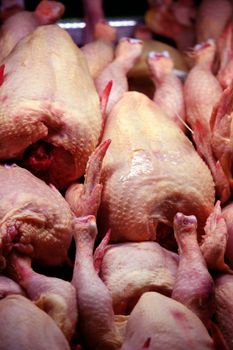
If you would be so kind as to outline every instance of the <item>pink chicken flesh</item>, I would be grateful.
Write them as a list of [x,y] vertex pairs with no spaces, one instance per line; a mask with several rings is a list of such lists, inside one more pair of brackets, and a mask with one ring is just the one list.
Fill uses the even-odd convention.
[[191,310],[202,320],[204,324],[207,324],[213,313],[214,297],[214,285],[213,280],[208,271],[207,266],[197,241],[197,234],[196,230],[197,226],[197,220],[194,215],[186,216],[181,213],[176,213],[174,220],[174,230],[179,249],[179,262],[176,279],[172,294],[172,298],[180,302],[186,306]]
[[185,350],[189,349],[196,350],[213,350],[214,348],[213,342],[202,322],[200,320],[195,314],[182,304],[174,300],[156,292],[146,292],[141,297],[132,312],[127,323],[125,337],[121,350],[142,350],[146,349],[153,350]]
[[67,203],[59,192],[55,188],[47,186],[43,181],[37,178],[25,169],[15,166],[0,166],[0,180],[2,185],[0,192],[1,201],[0,206],[0,225],[1,229],[0,238],[0,246],[1,258],[8,255],[13,249],[25,254],[44,264],[53,265],[59,264],[66,260],[68,250],[72,236],[72,213]]
[[211,146],[211,136],[210,121],[213,110],[221,97],[222,89],[219,82],[212,72],[213,61],[216,53],[216,46],[213,40],[209,40],[201,44],[196,45],[191,55],[194,61],[194,66],[189,72],[184,85],[184,93],[187,116],[187,120],[193,132],[192,136],[198,152],[208,165],[211,171],[215,181],[217,196],[224,202],[229,198],[230,194],[229,185],[225,174],[221,166],[214,155]]
[[8,260],[7,271],[13,279],[17,281],[26,292],[29,298],[34,301],[35,305],[36,305],[50,315],[64,334],[66,338],[70,340],[75,331],[77,320],[77,307],[75,291],[74,287],[69,282],[59,278],[45,276],[45,275],[35,272],[31,267],[31,263],[30,258],[18,255],[19,254],[12,254]]
[[185,111],[184,98],[183,85],[181,81],[175,74],[173,70],[174,68],[174,63],[167,50],[161,53],[153,51],[149,53],[147,61],[149,68],[151,72],[151,76],[156,88],[153,98],[154,102],[166,113],[168,117],[172,120],[184,131],[185,129],[184,118],[185,120]]
[[141,242],[137,243],[127,243],[111,244],[106,247],[100,271],[100,276],[106,285],[110,292],[112,297],[114,310],[115,314],[129,314],[141,295],[146,291],[157,291],[166,295],[171,295],[172,290],[175,282],[178,262],[178,255],[165,249],[155,242]]
[[231,1],[225,0],[202,0],[198,8],[196,18],[196,28],[197,42],[201,42],[205,41],[209,39],[217,40],[221,34],[225,26],[230,19],[233,13],[233,7]]
[[233,269],[233,203],[231,202],[230,202],[223,208],[222,213],[223,217],[225,220],[227,228],[228,235],[227,240],[226,249],[225,253],[229,264]]
[[0,113],[0,159],[5,160],[15,158],[20,159],[25,166],[38,176],[61,189],[84,174],[87,161],[98,142],[102,124],[99,98],[96,91],[83,54],[67,33],[56,25],[46,25],[38,28],[31,34],[20,41],[10,55],[4,60],[5,68],[3,83],[0,88],[0,98],[1,102]]
[[0,33],[0,63],[8,55],[19,41],[26,36],[35,30],[38,26],[48,24],[54,23],[63,15],[65,8],[63,4],[56,1],[52,1],[42,0],[38,5],[34,12],[26,11],[20,11],[9,17],[4,23],[1,28]]
[[233,349],[233,337],[232,333],[233,321],[233,304],[232,300],[233,286],[233,276],[228,274],[223,274],[225,275],[221,275],[215,279],[216,311],[216,321],[223,335],[228,346],[228,349],[231,350]]
[[114,107],[107,120],[104,132],[103,139],[111,139],[111,143],[104,159],[103,163],[101,180],[103,184],[102,200],[98,214],[102,232],[106,233],[107,229],[111,228],[111,241],[135,241],[152,240],[156,238],[157,224],[161,223],[173,227],[173,218],[176,212],[180,211],[187,215],[195,214],[198,219],[200,234],[202,232],[206,219],[212,210],[214,203],[214,184],[209,170],[197,153],[191,143],[175,123],[169,120],[159,107],[145,95],[137,92],[126,92]]
[[67,340],[50,316],[33,304],[31,301],[24,297],[19,295],[10,295],[0,301],[0,346],[1,350],[7,350],[12,349],[23,350],[27,349],[40,350],[54,349],[59,350],[69,350],[70,348]]

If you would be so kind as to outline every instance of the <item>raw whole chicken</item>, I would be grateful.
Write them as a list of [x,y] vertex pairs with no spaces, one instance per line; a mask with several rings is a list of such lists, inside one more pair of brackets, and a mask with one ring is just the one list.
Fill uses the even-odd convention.
[[95,217],[91,215],[85,216],[76,219],[74,235],[76,246],[76,250],[75,263],[73,273],[72,283],[75,287],[79,311],[79,328],[84,344],[88,349],[97,350],[110,350],[119,349],[122,343],[122,334],[120,330],[125,323],[125,316],[118,325],[115,320],[110,292],[98,275],[94,265],[93,249],[97,234],[97,229]]
[[153,98],[154,102],[165,112],[168,117],[172,120],[184,131],[185,127],[184,121],[185,119],[185,111],[184,98],[183,85],[180,79],[175,75],[174,68],[174,63],[167,51],[160,53],[155,52],[151,51],[148,56],[148,63],[151,73],[151,77],[154,82],[156,89]]
[[2,263],[12,250],[16,250],[31,257],[35,260],[47,265],[56,265],[64,262],[67,258],[67,252],[71,242],[72,236],[72,214],[68,204],[59,192],[54,188],[49,186],[26,170],[17,166],[0,166],[0,180],[1,184],[0,195],[1,199],[0,206],[0,225],[1,229],[0,238],[0,255]]
[[228,206],[230,210],[231,205],[226,205],[226,211],[221,211],[220,201],[217,201],[214,210],[207,219],[206,224],[204,228],[205,232],[205,235],[203,235],[202,240],[200,247],[203,256],[206,262],[209,269],[213,271],[227,272],[230,273],[230,268],[225,262],[225,253],[227,256],[227,253],[231,254],[229,248],[231,244],[231,237],[230,239],[231,231],[230,226],[228,222],[228,214],[230,214],[231,210],[228,211]]
[[1,20],[5,20],[6,19],[12,15],[18,12],[23,10],[25,8],[25,4],[24,0],[1,0],[0,7],[0,12]]
[[226,341],[229,350],[233,350],[233,336],[232,332],[233,322],[233,304],[232,300],[233,286],[233,275],[223,274],[225,275],[221,275],[215,279],[215,288],[216,310],[216,321]]
[[212,278],[208,271],[207,266],[197,241],[197,234],[196,230],[197,226],[197,220],[194,215],[186,216],[181,213],[177,213],[174,218],[174,232],[179,248],[179,263],[175,282],[172,293],[172,298],[182,303],[195,313],[203,322],[205,325],[210,320],[214,311],[214,283]]
[[232,163],[233,162],[232,153],[232,142],[233,138],[232,131],[232,125],[233,97],[233,83],[231,83],[229,87],[225,89],[221,95],[220,99],[213,110],[210,121],[211,131],[211,144],[213,152],[220,165],[223,169],[231,190],[233,189]]
[[128,91],[128,84],[127,75],[128,71],[132,68],[141,55],[143,46],[143,42],[138,39],[126,38],[122,38],[119,42],[116,48],[115,53],[115,58],[98,76],[95,81],[95,85],[98,92],[100,96],[102,96],[105,88],[109,81],[112,81],[112,88],[109,96],[106,111],[108,115],[112,108],[115,104],[122,96],[124,92]]
[[192,144],[175,123],[169,120],[159,107],[146,96],[138,92],[126,92],[113,108],[107,120],[102,140],[111,139],[111,143],[103,161],[101,180],[103,184],[102,198],[98,216],[101,227],[101,233],[105,233],[111,227],[111,242],[155,240],[158,223],[162,223],[172,227],[174,214],[179,211],[187,215],[192,214],[197,217],[199,234],[203,233],[203,226],[214,205],[214,184],[209,169],[196,152]]
[[7,267],[7,271],[14,280],[20,284],[27,294],[27,295],[39,308],[43,310],[52,317],[55,322],[69,341],[74,334],[77,321],[77,307],[75,289],[69,282],[62,279],[43,275],[34,271],[31,267],[31,262],[29,258],[15,254],[13,254],[8,258]]
[[198,152],[203,158],[210,168],[215,181],[217,195],[224,202],[229,198],[230,194],[229,184],[221,166],[214,156],[211,146],[211,142],[210,121],[213,109],[221,97],[222,89],[217,79],[212,72],[212,67],[217,45],[211,40],[208,41],[195,46],[191,55],[195,63],[193,67],[189,72],[184,84],[184,94],[187,116],[187,120],[193,132],[193,138]]
[[7,350],[11,349],[24,350],[28,349],[39,350],[46,350],[50,349],[63,350],[69,350],[70,348],[68,342],[63,334],[53,320],[45,312],[41,310],[26,298],[20,295],[10,295],[0,301],[0,346],[1,350]]
[[222,213],[223,217],[225,220],[227,226],[227,230],[228,234],[226,248],[225,255],[226,253],[227,260],[232,269],[233,267],[233,203],[231,202],[230,202],[223,208]]
[[114,44],[116,39],[117,31],[116,33],[116,28],[112,27],[106,22],[101,21],[96,24],[95,29],[94,36],[95,34],[95,40],[81,47],[81,49],[85,55],[90,73],[93,79],[95,80],[103,70],[106,67],[113,61],[115,48]]
[[19,294],[25,296],[25,293],[19,284],[18,284],[14,281],[8,277],[1,275],[0,278],[0,299],[1,299],[11,294]]
[[170,296],[175,282],[178,262],[178,255],[165,249],[155,242],[141,242],[137,243],[127,243],[111,244],[106,247],[100,270],[100,276],[109,290],[111,294],[115,314],[129,314],[143,292],[147,291],[157,291],[163,294]]
[[200,350],[215,349],[213,342],[202,322],[200,320],[195,314],[182,304],[174,300],[156,292],[146,292],[141,297],[129,317],[126,327],[125,338],[122,346],[119,350],[146,350],[147,348],[151,350],[188,350],[186,349]]
[[4,23],[1,28],[0,33],[0,63],[8,55],[19,41],[26,36],[35,30],[38,26],[47,24],[54,23],[63,15],[65,8],[63,4],[56,1],[52,1],[42,0],[38,5],[34,12],[26,11],[20,11],[9,17]]
[[196,28],[197,42],[201,42],[205,41],[209,39],[217,40],[221,34],[224,28],[227,23],[231,18],[233,13],[233,9],[232,2],[227,0],[202,0],[197,10],[196,19]]
[[155,1],[145,14],[145,21],[149,28],[156,34],[161,35],[170,39],[175,43],[179,50],[184,51],[189,47],[193,46],[195,39],[195,33],[193,21],[195,17],[195,9],[193,5],[193,1]]
[[1,102],[0,113],[0,159],[4,160],[16,158],[21,160],[22,164],[38,176],[59,188],[63,188],[84,174],[87,161],[90,155],[97,145],[102,125],[102,119],[100,109],[100,102],[87,66],[84,55],[74,43],[68,33],[56,25],[39,26],[34,32],[20,41],[12,52],[4,61],[5,66],[4,81],[0,88],[0,98]]
[[232,80],[233,64],[233,24],[231,21],[225,28],[218,40],[218,47],[219,65],[219,69],[217,73],[217,78],[223,88],[224,89],[230,86]]
[[[151,74],[147,62],[149,52],[153,51],[163,53],[161,52],[167,51],[172,59],[174,63],[174,73],[180,76],[186,76],[187,69],[187,65],[185,61],[184,56],[181,52],[172,46],[165,43],[161,41],[150,39],[143,39],[143,48],[142,53],[139,59],[130,71],[128,72],[129,90],[142,92],[148,96],[148,97],[153,98],[154,92],[154,85],[151,79]],[[137,32],[133,35],[138,39],[142,40],[141,35]]]

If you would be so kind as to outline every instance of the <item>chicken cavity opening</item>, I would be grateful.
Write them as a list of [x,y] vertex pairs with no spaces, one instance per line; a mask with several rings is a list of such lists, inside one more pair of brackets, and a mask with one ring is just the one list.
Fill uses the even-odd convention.
[[173,228],[165,224],[166,223],[159,222],[157,226],[156,233],[156,242],[157,242],[163,247],[174,252],[177,252],[178,246],[177,248],[177,243],[175,239],[174,234]]
[[25,151],[23,156],[22,165],[39,177],[44,177],[48,171],[52,163],[53,159],[52,153],[53,153],[54,146],[50,144],[43,141],[38,141],[38,142],[34,144],[29,146]]

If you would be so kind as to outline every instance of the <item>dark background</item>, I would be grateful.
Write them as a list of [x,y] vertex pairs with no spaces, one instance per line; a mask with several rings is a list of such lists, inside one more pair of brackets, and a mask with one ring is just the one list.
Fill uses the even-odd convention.
[[[148,7],[146,0],[137,0],[139,1],[131,0],[104,0],[103,3],[104,12],[106,17],[125,17],[129,16],[136,17],[142,17]],[[82,0],[59,0],[64,4],[66,8],[65,15],[64,13],[63,18],[83,18],[83,9]],[[25,0],[25,5],[27,10],[34,10],[36,6],[40,1],[38,0]]]

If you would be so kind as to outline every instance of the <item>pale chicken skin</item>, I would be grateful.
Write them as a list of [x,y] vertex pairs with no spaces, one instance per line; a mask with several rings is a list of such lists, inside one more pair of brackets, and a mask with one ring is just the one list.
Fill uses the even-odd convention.
[[38,26],[48,24],[54,23],[64,14],[65,8],[63,4],[59,2],[55,1],[51,1],[43,0],[38,5],[34,12],[26,11],[20,11],[9,17],[4,23],[1,28],[0,33],[0,62],[9,54],[17,43],[23,38],[35,30]]
[[223,335],[228,346],[228,349],[231,350],[233,349],[233,337],[232,333],[233,321],[233,304],[232,300],[233,286],[233,276],[228,274],[223,274],[216,278],[215,281],[216,306],[216,321]]
[[203,324],[195,314],[182,304],[174,300],[156,292],[146,292],[141,297],[129,317],[126,327],[125,338],[121,350],[142,350],[146,349],[155,350],[185,350],[190,349],[197,350],[214,350],[215,348],[212,340]]
[[129,88],[128,83],[127,75],[128,71],[132,68],[139,58],[142,52],[143,46],[143,42],[138,39],[126,38],[122,38],[119,42],[116,48],[115,53],[115,57],[113,61],[107,66],[102,71],[95,80],[95,85],[98,92],[101,97],[104,90],[109,81],[112,81],[112,88],[109,97],[106,109],[106,112],[109,113],[114,105],[122,96]]
[[198,8],[196,18],[196,33],[198,42],[202,42],[206,40],[211,39],[217,40],[221,34],[225,26],[230,19],[233,13],[233,7],[231,1],[225,0],[202,0]]
[[184,98],[183,85],[180,79],[175,75],[174,68],[174,63],[168,52],[166,51],[160,53],[151,51],[149,54],[147,60],[151,73],[151,77],[155,85],[155,92],[153,97],[153,101],[166,113],[168,117],[172,120],[184,131],[186,127],[184,122],[185,118],[185,109]]
[[229,264],[233,269],[233,203],[231,202],[230,202],[223,208],[222,213],[223,217],[225,220],[227,228],[228,235],[227,238],[226,250],[225,253]]
[[50,316],[36,306],[28,299],[20,295],[10,295],[0,301],[0,343],[1,350],[7,350],[12,349],[23,350],[27,349],[40,350],[54,349],[59,350],[69,350],[70,347],[66,338]]
[[1,186],[0,195],[1,199],[0,208],[0,225],[1,229],[0,238],[0,260],[4,260],[12,250],[16,250],[29,256],[35,260],[44,264],[53,265],[59,264],[63,262],[67,259],[67,253],[72,237],[72,214],[67,202],[57,190],[48,186],[41,180],[34,176],[28,170],[15,166],[0,166],[0,178]]
[[110,244],[106,247],[100,270],[100,276],[106,285],[110,292],[112,297],[114,312],[116,314],[128,314],[137,302],[140,296],[146,291],[157,291],[163,294],[170,296],[175,282],[179,258],[177,254],[167,250],[162,247],[156,242],[147,242],[131,243]]
[[8,277],[1,275],[0,278],[0,300],[8,295],[15,294],[17,294],[25,296],[25,292],[24,291],[20,286],[20,285]]
[[213,40],[209,40],[195,46],[191,55],[193,59],[194,65],[192,69],[189,72],[184,84],[184,95],[187,117],[187,121],[192,130],[192,137],[195,143],[197,151],[206,162],[211,170],[215,182],[217,195],[223,203],[229,198],[230,194],[229,185],[225,174],[222,168],[221,164],[217,163],[217,160],[214,155],[211,146],[211,134],[210,121],[212,113],[222,94],[222,87],[213,73],[212,70],[213,63],[216,51],[216,46]]
[[63,188],[84,174],[85,169],[88,158],[97,145],[102,125],[102,121],[99,98],[82,52],[74,43],[68,33],[63,30],[56,25],[46,25],[38,28],[32,33],[18,43],[10,55],[4,60],[5,68],[4,76],[5,80],[0,88],[0,98],[1,102],[0,115],[0,159],[5,160],[13,158],[23,159],[23,164],[38,176],[59,188]]
[[94,33],[95,37],[94,40],[80,48],[85,55],[90,73],[93,79],[95,80],[104,68],[112,62],[114,58],[115,45],[114,44],[116,40],[117,35],[116,28],[112,27],[106,22],[101,21],[96,24]]
[[187,215],[193,214],[197,216],[199,224],[198,230],[201,234],[206,219],[212,210],[214,203],[214,184],[209,169],[196,152],[192,144],[175,123],[169,121],[165,114],[146,96],[137,92],[127,92],[115,106],[109,116],[104,131],[103,140],[111,138],[111,143],[103,161],[102,174],[101,180],[103,185],[102,199],[99,212],[99,217],[102,233],[106,233],[107,229],[111,228],[111,240],[116,242],[123,241],[133,241],[154,240],[156,236],[156,229],[159,222],[172,227],[173,223],[173,218],[178,210]]
[[175,282],[172,293],[172,298],[182,303],[196,314],[203,322],[205,325],[210,319],[214,310],[214,282],[209,272],[205,261],[200,249],[197,239],[197,234],[196,230],[197,224],[197,220],[194,215],[186,216],[181,213],[176,213],[174,220],[174,231],[176,240],[177,240],[179,252],[179,263]]
[[68,340],[70,340],[75,331],[77,320],[77,307],[75,290],[71,283],[62,279],[43,275],[34,271],[31,266],[31,259],[14,253],[8,258],[7,267],[7,273],[23,288],[27,295],[38,307],[46,312],[55,322],[62,331]]

